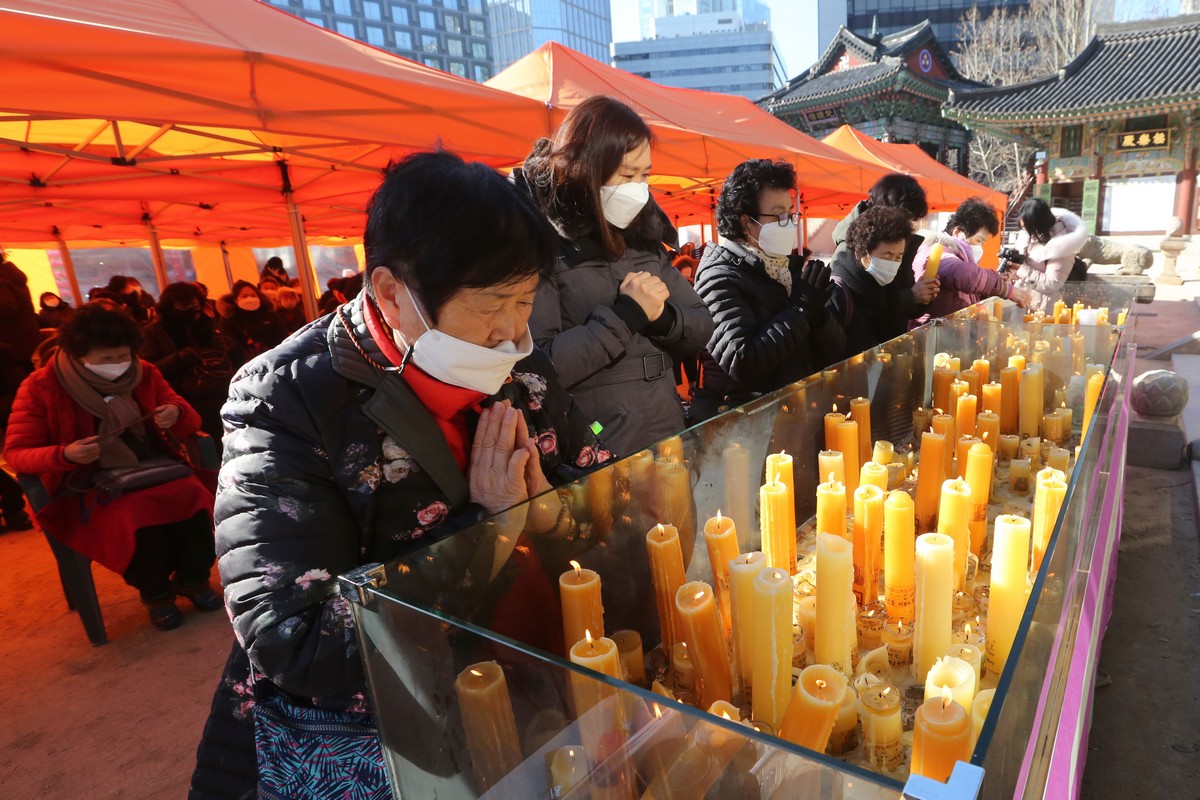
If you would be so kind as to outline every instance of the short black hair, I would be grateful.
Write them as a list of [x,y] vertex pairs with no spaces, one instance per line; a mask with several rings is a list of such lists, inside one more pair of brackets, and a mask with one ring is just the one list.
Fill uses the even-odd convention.
[[169,313],[177,306],[187,305],[194,300],[201,306],[204,305],[206,299],[202,291],[195,283],[177,282],[168,285],[161,294],[156,308],[160,314]]
[[1039,243],[1044,244],[1048,242],[1052,236],[1051,231],[1057,220],[1050,206],[1043,200],[1036,198],[1030,198],[1022,205],[1019,215],[1020,221],[1031,239]]
[[905,208],[911,215],[913,220],[923,219],[929,213],[925,192],[915,178],[901,173],[891,173],[879,179],[869,190],[868,198],[872,207]]
[[743,240],[747,235],[739,218],[744,214],[756,219],[759,211],[759,195],[765,189],[792,190],[796,188],[796,173],[793,165],[785,161],[773,161],[765,159],[753,159],[737,165],[725,180],[717,204],[716,210],[718,233],[730,239]]
[[115,275],[110,278],[106,288],[117,295],[121,295],[125,293],[130,283],[137,283],[140,287],[140,280],[131,276]]
[[908,236],[912,234],[911,217],[905,209],[889,207],[873,207],[862,213],[848,228],[846,241],[847,247],[856,259],[866,256],[882,243],[895,242],[907,242]]
[[950,217],[945,227],[946,233],[951,233],[956,228],[962,229],[970,237],[985,229],[993,236],[999,234],[999,219],[994,209],[981,199],[977,197],[971,197],[961,203],[957,209]]
[[264,264],[264,269],[272,269],[285,270],[281,256],[270,256]]
[[367,275],[383,266],[410,287],[434,322],[442,308],[460,289],[510,285],[535,276],[547,277],[561,248],[556,233],[531,198],[494,169],[482,163],[468,162],[450,152],[415,153],[388,167],[382,182],[370,200],[364,236]]
[[129,346],[135,356],[143,340],[141,328],[127,312],[107,309],[99,305],[88,304],[79,309],[73,319],[60,329],[59,344],[71,357],[80,358],[93,349],[99,347],[114,347]]

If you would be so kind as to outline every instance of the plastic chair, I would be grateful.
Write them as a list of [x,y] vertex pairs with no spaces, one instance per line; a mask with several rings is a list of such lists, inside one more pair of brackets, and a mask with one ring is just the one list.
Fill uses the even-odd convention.
[[[68,609],[78,612],[88,638],[95,647],[106,644],[108,639],[91,569],[91,560],[75,551],[49,534],[44,533],[56,561],[59,575]],[[216,469],[220,466],[215,440],[210,436],[199,431],[188,443],[189,455],[193,464],[203,469]],[[34,513],[45,507],[51,499],[45,486],[37,475],[18,474],[17,478]]]

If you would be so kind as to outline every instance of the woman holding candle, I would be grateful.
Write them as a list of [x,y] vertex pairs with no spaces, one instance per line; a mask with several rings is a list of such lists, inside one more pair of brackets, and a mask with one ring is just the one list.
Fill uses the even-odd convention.
[[845,335],[825,309],[832,288],[830,269],[819,261],[793,254],[799,238],[795,208],[796,176],[792,164],[756,158],[736,166],[724,182],[716,209],[719,243],[706,247],[695,281],[696,293],[703,299],[717,324],[702,360],[702,377],[692,407],[695,418],[703,419],[812,374],[842,357]]

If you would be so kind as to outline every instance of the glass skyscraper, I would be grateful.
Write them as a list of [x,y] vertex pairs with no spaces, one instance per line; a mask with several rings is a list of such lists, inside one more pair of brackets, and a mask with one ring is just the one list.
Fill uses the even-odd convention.
[[[931,22],[936,37],[946,50],[953,51],[958,47],[959,26],[961,19],[974,6],[978,5],[981,16],[986,17],[997,7],[1005,7],[1012,13],[1029,6],[1029,0],[846,0],[846,28],[862,37],[870,36],[876,24],[878,35],[885,35],[907,29],[927,19]],[[828,45],[830,41],[821,41],[820,47]]]
[[498,72],[549,41],[558,42],[604,63],[608,63],[611,38],[610,0],[489,0],[488,9],[495,66]]

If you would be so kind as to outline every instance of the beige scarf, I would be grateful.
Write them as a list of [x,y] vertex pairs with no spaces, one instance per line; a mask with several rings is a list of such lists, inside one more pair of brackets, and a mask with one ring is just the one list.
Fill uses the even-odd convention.
[[792,275],[789,268],[789,260],[787,256],[778,257],[769,255],[748,240],[738,240],[736,244],[751,254],[763,261],[767,275],[780,284],[790,295],[792,287]]
[[100,455],[98,466],[103,469],[138,466],[138,457],[122,440],[120,433],[126,431],[143,440],[147,433],[142,419],[145,415],[131,394],[142,380],[141,361],[135,357],[130,369],[116,381],[108,381],[91,372],[78,360],[68,355],[60,348],[56,353],[54,367],[57,378],[72,400],[99,421]]

